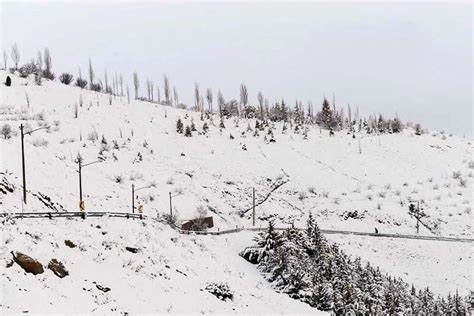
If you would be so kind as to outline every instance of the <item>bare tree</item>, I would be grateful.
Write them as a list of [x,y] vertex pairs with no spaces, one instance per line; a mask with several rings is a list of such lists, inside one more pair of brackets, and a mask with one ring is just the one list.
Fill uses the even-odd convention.
[[18,69],[18,65],[20,60],[20,53],[18,48],[17,43],[14,43],[11,48],[11,51],[10,55],[14,64],[15,68],[13,69],[17,70]]
[[169,81],[166,75],[164,75],[164,89],[165,101],[167,105],[170,105],[171,103],[171,96],[169,84]]
[[200,110],[200,106],[199,108],[200,102],[200,94],[199,87],[198,83],[195,83],[195,92],[194,90],[195,94],[194,92],[195,98],[194,102],[195,104],[195,108],[196,110]]
[[104,74],[105,91],[106,93],[110,93],[111,92],[110,89],[108,82],[108,76],[107,69],[105,69]]
[[138,93],[139,85],[139,81],[137,72],[134,72],[133,77],[133,81],[135,93],[135,100],[138,99]]
[[260,116],[260,120],[263,120],[264,118],[264,99],[263,95],[261,91],[259,91],[257,97],[259,105]]
[[7,50],[3,50],[3,57],[4,65],[4,69],[7,70],[7,67],[8,55],[6,51]]
[[223,95],[221,91],[219,89],[218,93],[218,97],[217,102],[218,100],[219,114],[222,119],[222,117],[225,104],[225,100]]
[[157,84],[157,102],[160,103],[161,103],[161,96],[159,87]]
[[179,101],[178,96],[178,92],[175,86],[173,88],[174,102],[175,106],[178,106]]
[[43,69],[43,60],[42,56],[41,51],[38,51],[37,58],[37,66],[40,72],[41,73]]
[[208,109],[209,113],[212,113],[213,101],[213,95],[211,87],[206,90],[206,97],[208,105]]
[[52,80],[53,78],[54,80],[54,75],[52,72],[52,61],[49,49],[47,48],[45,48],[44,53],[44,68],[45,66],[44,73],[44,77],[45,77]]
[[94,71],[92,65],[90,57],[89,59],[89,87],[91,88],[93,86],[94,82]]
[[126,88],[127,98],[128,104],[130,104],[130,97],[129,86],[128,83]]
[[120,88],[120,94],[121,96],[125,95],[123,93],[123,78],[121,73],[119,78]]
[[[242,83],[240,87],[240,103],[241,107],[246,107],[248,102],[248,94],[246,86]],[[239,117],[240,115],[241,109],[239,109]]]

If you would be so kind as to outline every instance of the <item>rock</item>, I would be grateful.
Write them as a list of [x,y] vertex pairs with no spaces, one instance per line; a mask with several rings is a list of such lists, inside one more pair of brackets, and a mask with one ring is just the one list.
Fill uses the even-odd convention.
[[73,242],[69,240],[65,240],[64,242],[66,246],[70,247],[71,248],[75,248],[76,246]]
[[139,251],[139,249],[138,248],[126,246],[125,249],[130,252],[134,253],[138,253]]
[[15,262],[28,273],[32,273],[33,275],[42,274],[44,271],[42,264],[36,260],[20,252],[15,252],[14,254],[13,250],[11,253]]
[[11,268],[9,267],[13,266],[14,262],[13,260],[8,260],[6,264],[6,268]]
[[9,87],[10,85],[11,87],[11,80],[10,76],[7,76],[5,83],[5,85]]
[[100,290],[104,292],[107,292],[111,290],[109,287],[105,287],[98,284],[96,284],[96,287]]
[[51,259],[48,265],[48,269],[52,270],[55,275],[61,278],[63,278],[68,275],[69,275],[69,273],[64,266],[62,262],[58,261],[59,260],[52,258],[54,259]]

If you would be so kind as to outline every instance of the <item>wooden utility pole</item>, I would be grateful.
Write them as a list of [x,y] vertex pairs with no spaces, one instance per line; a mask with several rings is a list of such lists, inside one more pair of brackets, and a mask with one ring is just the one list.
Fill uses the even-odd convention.
[[24,127],[22,123],[20,126],[21,135],[21,139],[22,157],[22,165],[23,189],[23,201],[25,205],[27,203],[26,190],[26,183],[25,164],[24,143]]
[[416,225],[417,233],[418,235],[419,231],[420,214],[419,201],[417,203],[417,208],[416,212],[417,210],[416,215],[417,213],[416,217],[417,221]]
[[135,191],[134,184],[132,184],[132,214],[134,213],[135,205],[134,207],[135,201]]
[[253,205],[252,203],[253,207],[252,205],[253,211],[253,220],[252,225],[255,226],[255,188],[253,188]]
[[82,159],[78,159],[78,163],[79,179],[79,192],[80,198],[79,205],[80,211],[83,211],[83,204],[82,187]]
[[170,191],[169,193],[169,197],[170,213],[170,220],[171,220],[173,215],[172,212],[172,196]]

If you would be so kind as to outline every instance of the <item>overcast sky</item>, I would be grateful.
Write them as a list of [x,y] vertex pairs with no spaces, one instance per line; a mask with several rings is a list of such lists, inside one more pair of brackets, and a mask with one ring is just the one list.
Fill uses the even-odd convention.
[[36,56],[38,50],[49,46],[53,57],[54,72],[70,71],[76,74],[79,64],[85,75],[88,60],[91,56],[97,74],[103,77],[104,68],[122,73],[131,81],[131,73],[136,69],[143,81],[148,77],[161,83],[164,72],[177,88],[182,102],[192,104],[194,82],[199,82],[201,88],[221,89],[227,99],[238,96],[240,82],[247,83],[250,100],[256,101],[256,93],[260,90],[271,100],[282,98],[293,105],[296,99],[304,101],[311,100],[319,106],[324,95],[331,97],[335,94],[337,104],[359,106],[361,113],[381,113],[387,116],[398,114],[402,119],[418,122],[429,128],[441,129],[468,136],[473,134],[472,85],[472,6],[469,2],[452,4],[366,3],[257,3],[220,4],[131,2],[21,3],[6,3],[1,1],[1,47],[8,50],[12,43],[17,42],[25,62]]

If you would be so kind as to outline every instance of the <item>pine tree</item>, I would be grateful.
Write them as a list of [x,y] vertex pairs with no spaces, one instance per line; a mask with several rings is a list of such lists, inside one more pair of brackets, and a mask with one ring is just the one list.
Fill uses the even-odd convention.
[[176,131],[181,134],[183,133],[183,124],[180,118],[178,118],[176,125]]
[[185,129],[185,133],[184,136],[187,137],[192,137],[192,131],[190,126],[188,124]]
[[323,124],[324,128],[330,129],[333,127],[334,123],[334,117],[329,103],[327,99],[325,98],[324,98],[321,111],[318,116],[319,116],[319,123]]
[[209,128],[208,124],[206,123],[208,122],[204,122],[203,127],[202,128],[204,133],[206,134],[208,132]]

